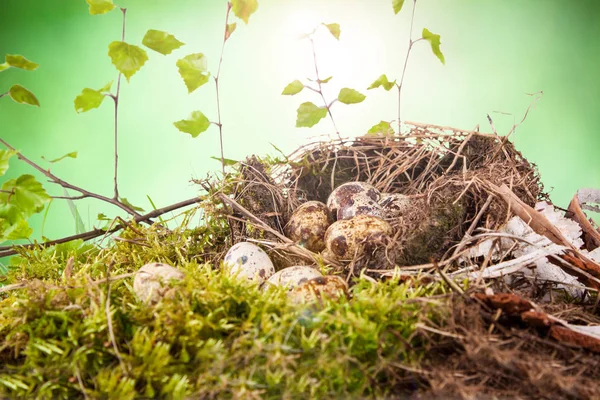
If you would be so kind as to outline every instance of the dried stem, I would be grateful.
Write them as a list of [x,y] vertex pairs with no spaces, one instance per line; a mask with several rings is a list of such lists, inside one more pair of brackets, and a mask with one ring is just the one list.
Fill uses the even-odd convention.
[[[17,249],[29,249],[39,247],[48,247],[56,244],[65,243],[74,240],[81,239],[85,241],[89,240],[108,234],[115,232],[126,227],[126,224],[120,224],[109,230],[100,229],[96,228],[90,231],[42,243],[33,243],[24,245],[12,246],[0,246],[0,257],[13,255],[18,253]],[[135,218],[134,219],[135,223],[143,222],[147,222],[154,218],[175,210],[191,205],[198,202],[199,198],[196,197],[161,208]]]
[[[116,94],[110,96],[114,101],[114,193],[113,197],[115,201],[119,199],[118,186],[118,109],[120,90],[121,81],[122,73],[119,73],[117,81],[117,85]],[[123,15],[122,30],[121,42],[125,42],[126,15],[127,8],[120,8]]]
[[225,22],[225,27],[223,40],[217,73],[214,78],[216,90],[216,97],[218,120],[216,124],[219,129],[220,150],[221,156],[222,172],[225,176],[225,161],[224,156],[223,135],[221,115],[220,104],[219,80],[224,51],[225,44],[229,37],[228,28],[228,23],[230,12],[232,7],[232,3],[228,1]]
[[331,112],[331,106],[335,103],[336,99],[330,103],[327,102],[324,96],[322,89],[322,82],[319,75],[316,52],[314,41],[312,37],[309,37],[311,44],[313,56],[315,70],[316,76],[316,81],[318,85],[318,89],[310,88],[312,90],[320,94],[329,116],[331,120],[337,135],[338,139],[341,140],[340,133],[336,125],[335,121]]

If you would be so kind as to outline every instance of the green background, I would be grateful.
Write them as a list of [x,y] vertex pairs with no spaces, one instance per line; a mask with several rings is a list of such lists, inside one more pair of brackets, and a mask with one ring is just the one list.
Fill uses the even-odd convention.
[[[600,3],[596,0],[559,1],[555,0],[420,0],[417,5],[414,35],[416,39],[424,27],[440,35],[447,65],[441,65],[425,42],[416,45],[410,59],[403,94],[403,119],[473,129],[478,123],[483,131],[491,131],[485,115],[489,113],[501,135],[522,117],[532,97],[525,94],[544,90],[542,99],[513,137],[518,147],[529,160],[537,164],[554,203],[565,208],[578,187],[600,187],[600,115],[598,98],[600,94]],[[274,153],[271,142],[287,153],[316,136],[334,133],[330,121],[325,119],[312,129],[294,128],[297,106],[304,101],[318,102],[317,94],[307,91],[293,97],[279,95],[290,81],[313,76],[312,56],[307,42],[296,38],[321,22],[339,22],[342,32],[339,43],[323,30],[316,37],[321,76],[334,75],[325,94],[332,100],[341,87],[352,87],[368,95],[365,102],[355,105],[336,104],[332,109],[342,136],[363,135],[375,122],[396,119],[396,92],[365,91],[371,82],[384,72],[392,79],[399,77],[406,52],[410,17],[410,0],[398,16],[393,14],[390,0],[355,1],[259,0],[260,7],[246,26],[241,21],[226,47],[221,79],[225,156],[237,160],[251,154]],[[34,73],[13,69],[0,73],[0,93],[17,82],[36,93],[42,108],[18,105],[7,97],[0,99],[0,136],[31,158],[48,167],[39,157],[55,158],[72,151],[79,151],[78,159],[66,159],[52,167],[53,172],[71,183],[108,195],[112,195],[113,107],[109,99],[98,109],[77,115],[72,102],[84,87],[99,88],[118,76],[107,55],[109,42],[120,39],[122,19],[118,9],[102,16],[90,16],[85,0],[1,0],[0,5],[0,54],[21,54],[41,65]],[[219,154],[218,131],[214,126],[195,139],[176,130],[172,123],[200,109],[212,120],[217,119],[213,80],[189,96],[177,72],[176,59],[200,51],[209,57],[209,69],[215,74],[221,46],[226,2],[214,0],[116,0],[117,5],[128,8],[126,42],[139,45],[147,28],[170,32],[187,44],[166,57],[147,49],[149,62],[121,88],[120,119],[120,192],[133,203],[149,210],[148,193],[159,207],[192,197],[198,190],[189,180],[219,169],[218,162],[208,158]],[[64,201],[54,201],[42,233],[42,215],[33,218],[34,236],[55,238],[75,232],[75,224]],[[78,206],[87,228],[94,224],[97,214],[118,215],[117,208],[94,201],[80,201]],[[4,180],[33,170],[14,159]],[[48,184],[55,196],[64,194]]]

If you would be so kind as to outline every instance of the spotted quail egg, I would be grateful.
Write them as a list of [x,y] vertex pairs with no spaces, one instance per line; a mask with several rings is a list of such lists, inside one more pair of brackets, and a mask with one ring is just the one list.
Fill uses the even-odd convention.
[[329,196],[327,202],[327,206],[333,215],[337,217],[339,208],[351,204],[354,197],[358,195],[364,196],[369,198],[376,203],[380,197],[380,193],[373,185],[363,182],[347,182],[334,189]]
[[339,277],[330,275],[313,278],[299,285],[292,290],[289,297],[291,302],[296,303],[310,303],[328,298],[334,300],[348,296],[348,288],[346,282]]
[[239,242],[230,248],[226,254],[223,263],[229,267],[228,272],[232,275],[242,278],[261,283],[270,277],[275,271],[274,265],[265,251],[253,243],[245,242]]
[[379,204],[383,212],[385,219],[392,219],[400,216],[410,209],[411,205],[411,201],[409,197],[405,195],[401,194],[393,193],[384,193],[380,199]]
[[141,300],[147,303],[153,303],[157,302],[162,298],[171,295],[173,289],[167,284],[172,280],[182,280],[185,276],[183,272],[169,265],[160,263],[149,263],[141,267],[134,276],[133,289],[137,297]]
[[287,237],[313,252],[320,252],[325,248],[324,237],[325,232],[331,223],[333,222],[326,204],[316,201],[308,201],[297,208],[292,215],[284,230]]
[[294,266],[285,268],[277,272],[266,281],[267,287],[271,285],[276,286],[284,286],[289,287],[290,290],[306,281],[316,277],[322,276],[322,274],[315,268],[307,266]]
[[384,212],[379,203],[364,193],[359,193],[349,199],[348,199],[346,203],[340,206],[337,210],[337,220],[349,219],[357,215],[369,215],[381,218],[384,218]]
[[346,220],[341,220],[334,223],[329,227],[325,235],[326,246],[329,251],[338,260],[349,259],[361,255],[363,251],[370,252],[386,241],[392,233],[392,227],[385,221],[377,217],[366,215],[358,215],[353,218]]

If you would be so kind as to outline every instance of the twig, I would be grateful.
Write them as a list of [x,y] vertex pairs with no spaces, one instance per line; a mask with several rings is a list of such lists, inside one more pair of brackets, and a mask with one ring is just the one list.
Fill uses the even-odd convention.
[[80,388],[85,400],[88,400],[89,398],[89,397],[86,392],[86,389],[85,389],[79,368],[79,367],[76,366],[75,368],[76,376]]
[[53,182],[66,189],[72,189],[82,194],[81,198],[93,198],[113,205],[120,208],[129,214],[137,218],[143,216],[137,212],[118,200],[111,198],[92,192],[71,184],[59,178],[48,170],[44,169],[34,162],[27,158],[4,140],[0,138],[0,143],[9,149],[14,151],[18,158],[26,163],[47,177]]
[[413,0],[413,5],[411,19],[409,35],[409,44],[403,68],[401,77],[399,85],[397,82],[396,86],[398,90],[398,132],[400,135],[401,127],[401,92],[409,58],[412,48],[414,44],[422,39],[418,39],[414,41],[412,39],[412,35],[414,22],[414,18],[417,0]]
[[[118,181],[117,183],[118,175],[118,109],[120,90],[121,81],[122,73],[118,74],[116,94],[110,96],[114,101],[114,195],[113,199],[118,201],[119,197],[118,190]],[[125,40],[126,14],[127,8],[120,8],[123,15],[122,32],[121,41],[124,42]]]
[[327,102],[324,96],[322,89],[322,82],[319,75],[315,46],[313,38],[309,37],[311,44],[313,56],[315,70],[316,76],[316,81],[318,85],[318,90],[314,90],[320,94],[329,116],[331,120],[339,140],[342,140],[340,133],[336,125],[335,121],[331,112],[331,107],[333,103],[334,105],[335,100],[330,103]]
[[[106,231],[102,229],[95,228],[87,232],[58,239],[42,243],[34,243],[22,245],[4,246],[0,246],[0,257],[13,255],[18,253],[17,249],[29,249],[37,247],[45,248],[56,244],[65,243],[74,240],[81,239],[85,241],[107,234],[113,233],[125,227],[120,223],[118,226]],[[146,222],[153,218],[160,216],[164,214],[193,204],[198,202],[199,198],[196,197],[164,207],[134,218],[135,223]]]
[[219,84],[219,80],[224,51],[225,44],[229,37],[228,34],[228,23],[230,12],[232,7],[232,3],[228,0],[225,22],[225,28],[224,37],[222,45],[217,74],[214,78],[216,90],[216,97],[217,109],[218,121],[216,125],[218,126],[219,130],[220,147],[221,157],[222,171],[224,177],[225,175],[225,165],[224,152],[223,139],[222,124],[220,106]]

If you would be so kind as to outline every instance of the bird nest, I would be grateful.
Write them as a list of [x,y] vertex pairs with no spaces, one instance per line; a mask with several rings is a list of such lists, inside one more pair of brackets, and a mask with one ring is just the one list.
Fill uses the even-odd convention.
[[[326,264],[351,275],[363,270],[375,277],[383,271],[399,267],[407,267],[435,262],[443,262],[455,254],[456,246],[477,228],[496,230],[513,216],[509,204],[493,192],[504,185],[524,203],[531,206],[546,197],[535,165],[526,160],[507,138],[496,135],[436,126],[413,124],[406,135],[368,135],[355,138],[315,142],[304,146],[279,162],[265,162],[253,157],[241,163],[239,173],[230,186],[231,193],[221,198],[228,205],[234,241],[253,240],[267,247],[278,268],[309,261]],[[373,250],[349,262],[331,259],[327,254],[316,254],[297,246],[284,236],[284,228],[293,212],[301,203],[312,200],[326,202],[330,193],[341,184],[354,181],[368,182],[384,193],[394,193],[406,195],[411,205],[399,217],[389,221],[394,233]]]

